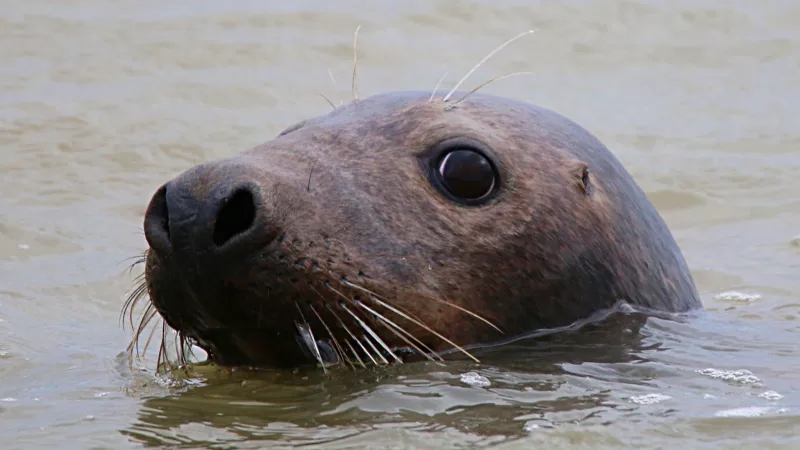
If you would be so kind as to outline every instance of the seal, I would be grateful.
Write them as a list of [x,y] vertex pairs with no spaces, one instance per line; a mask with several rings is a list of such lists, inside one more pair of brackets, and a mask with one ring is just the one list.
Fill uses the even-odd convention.
[[158,315],[184,339],[205,349],[211,361],[224,366],[291,367],[309,363],[364,365],[426,359],[439,360],[454,349],[474,359],[464,346],[492,342],[538,330],[563,328],[625,303],[640,310],[679,313],[702,307],[691,273],[665,222],[623,166],[599,140],[576,123],[552,111],[524,102],[480,93],[457,91],[458,85],[446,95],[418,91],[392,92],[356,100],[327,114],[291,126],[273,140],[229,158],[197,165],[161,186],[153,196],[143,220],[148,249],[142,259],[145,276],[124,307],[129,311],[143,297],[150,302],[134,341],[149,320]]
[[622,165],[600,141],[571,120],[535,105],[484,94],[474,94],[453,109],[426,92],[394,92],[357,100],[326,115],[292,126],[272,141],[229,158],[192,167],[157,190],[145,213],[144,230],[148,244],[143,292],[168,325],[207,351],[212,361],[227,366],[293,366],[313,361],[358,363],[402,361],[413,355],[435,359],[445,349],[492,341],[538,329],[563,327],[623,301],[633,306],[657,311],[682,312],[700,307],[699,297],[683,256],[662,218]]

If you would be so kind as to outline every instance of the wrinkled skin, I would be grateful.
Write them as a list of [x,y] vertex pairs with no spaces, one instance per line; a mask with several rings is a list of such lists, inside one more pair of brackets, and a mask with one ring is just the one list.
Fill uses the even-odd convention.
[[[615,157],[596,138],[571,121],[548,110],[504,98],[475,94],[449,111],[439,96],[431,102],[425,92],[398,92],[357,100],[328,114],[291,127],[274,140],[227,159],[198,165],[170,181],[155,194],[144,219],[148,245],[145,274],[150,300],[169,325],[204,348],[217,364],[283,367],[315,362],[313,347],[302,343],[297,324],[305,324],[322,347],[340,349],[353,360],[350,344],[365,362],[372,343],[389,362],[394,358],[353,316],[359,317],[400,359],[411,357],[408,343],[370,311],[375,311],[415,337],[416,347],[438,352],[460,345],[489,342],[539,329],[565,326],[621,301],[657,311],[682,312],[701,307],[691,275],[677,245],[659,214]],[[494,162],[498,174],[496,194],[478,206],[454,201],[432,182],[431,160],[442,146],[477,146]],[[412,314],[416,321],[409,320],[384,305]],[[478,319],[455,306],[482,316]]]

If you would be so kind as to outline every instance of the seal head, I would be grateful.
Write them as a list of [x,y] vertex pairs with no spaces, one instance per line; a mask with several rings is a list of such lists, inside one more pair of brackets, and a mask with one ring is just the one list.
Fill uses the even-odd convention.
[[678,313],[701,306],[688,266],[662,218],[625,169],[601,142],[575,123],[551,111],[506,98],[477,94],[453,108],[424,92],[394,92],[355,101],[323,116],[296,124],[271,141],[229,158],[195,166],[157,189],[145,214],[144,229],[149,248],[146,254],[145,288],[153,305],[170,327],[208,351],[210,359],[221,365],[292,366],[312,362],[375,362],[437,357],[442,351],[546,328],[566,326],[623,301],[636,307]]

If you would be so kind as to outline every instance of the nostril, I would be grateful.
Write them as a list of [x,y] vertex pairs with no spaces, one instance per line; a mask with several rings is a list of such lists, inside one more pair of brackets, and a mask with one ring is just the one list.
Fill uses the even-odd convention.
[[235,192],[227,201],[220,210],[217,216],[213,234],[213,242],[218,247],[222,246],[235,236],[244,232],[251,228],[255,219],[256,213],[256,209],[253,195],[249,190],[241,189]]
[[166,191],[167,189],[165,185],[158,193],[158,201],[156,205],[159,210],[158,217],[158,225],[161,230],[163,230],[168,240],[170,238],[169,221],[169,210],[167,206],[166,197]]
[[169,221],[170,220],[166,197],[167,190],[166,185],[158,189],[151,199],[148,209],[145,215],[144,228],[145,234],[151,246],[155,246],[161,248],[169,245],[170,238]]

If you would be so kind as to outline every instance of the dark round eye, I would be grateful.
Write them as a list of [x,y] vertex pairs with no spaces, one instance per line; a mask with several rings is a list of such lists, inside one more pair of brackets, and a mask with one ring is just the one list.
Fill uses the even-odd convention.
[[487,157],[476,151],[468,149],[457,149],[444,154],[439,160],[437,171],[443,185],[453,196],[466,200],[474,200],[479,199],[491,193],[495,185],[496,172],[492,164]]

